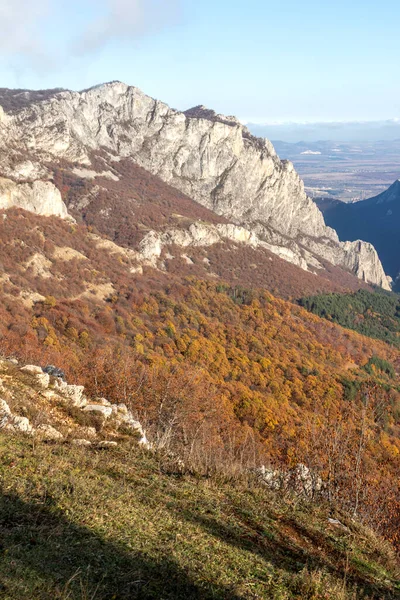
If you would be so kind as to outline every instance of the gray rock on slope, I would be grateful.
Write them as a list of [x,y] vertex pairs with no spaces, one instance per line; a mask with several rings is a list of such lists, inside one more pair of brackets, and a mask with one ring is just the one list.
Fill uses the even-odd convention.
[[272,236],[283,236],[291,241],[291,251],[298,255],[298,263],[309,254],[326,259],[341,267],[349,269],[360,278],[388,289],[389,284],[375,250],[361,242],[341,244],[335,231],[326,226],[321,212],[304,191],[304,185],[290,162],[279,160],[270,142],[253,137],[236,119],[219,115],[201,107],[183,113],[171,109],[166,105],[147,96],[137,89],[117,81],[92,88],[83,92],[61,92],[42,102],[32,104],[13,114],[5,114],[0,122],[0,163],[8,164],[7,149],[11,143],[36,159],[37,172],[43,159],[63,158],[90,166],[90,152],[101,148],[123,157],[130,157],[141,166],[182,191],[203,205],[250,230],[260,224],[267,243]]
[[6,209],[14,206],[25,209],[40,215],[48,216],[53,215],[65,218],[68,216],[68,211],[62,199],[60,191],[55,187],[53,183],[46,181],[35,181],[32,183],[18,183],[6,178],[0,177],[0,209]]

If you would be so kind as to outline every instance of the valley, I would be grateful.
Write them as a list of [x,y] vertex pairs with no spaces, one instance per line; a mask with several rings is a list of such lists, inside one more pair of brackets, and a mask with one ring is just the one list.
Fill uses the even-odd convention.
[[273,142],[279,156],[292,162],[304,181],[307,193],[313,198],[331,197],[346,202],[352,202],[369,198],[378,195],[390,186],[400,175],[400,140],[388,141],[377,142],[328,142],[330,141],[289,143],[277,141]]

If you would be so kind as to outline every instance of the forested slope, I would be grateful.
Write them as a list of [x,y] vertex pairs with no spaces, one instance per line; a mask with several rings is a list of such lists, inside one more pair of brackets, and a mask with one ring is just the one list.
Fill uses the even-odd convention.
[[270,463],[287,469],[304,462],[324,479],[330,495],[342,506],[361,515],[393,541],[398,541],[399,522],[398,487],[400,441],[400,398],[397,373],[399,356],[397,348],[346,330],[256,287],[252,289],[219,278],[209,279],[146,268],[142,275],[131,271],[133,264],[129,254],[84,228],[57,220],[26,216],[22,211],[8,211],[2,222],[1,259],[3,268],[1,298],[1,351],[36,364],[54,364],[65,370],[70,381],[85,384],[94,395],[128,403],[155,439],[166,439],[170,450],[181,455],[188,464],[204,473],[246,469]]

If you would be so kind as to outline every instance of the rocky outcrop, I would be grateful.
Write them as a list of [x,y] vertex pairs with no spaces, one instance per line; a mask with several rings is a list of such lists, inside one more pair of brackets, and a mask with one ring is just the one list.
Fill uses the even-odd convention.
[[[37,411],[36,403],[40,403],[42,408],[41,416],[53,422],[56,426],[48,422],[40,423],[34,427],[26,416],[15,414],[6,400],[0,397],[0,429],[8,432],[29,434],[45,442],[68,441],[78,446],[90,446],[91,442],[86,438],[95,439],[99,434],[94,426],[83,427],[73,418],[80,413],[86,418],[95,417],[96,421],[106,427],[111,436],[121,438],[130,435],[135,439],[138,445],[148,450],[154,449],[152,443],[147,439],[146,432],[140,423],[124,403],[113,404],[105,398],[96,397],[88,400],[84,393],[84,386],[69,384],[59,376],[65,372],[53,365],[49,365],[44,369],[37,365],[29,364],[21,367],[16,371],[8,372],[8,365],[15,364],[8,359],[0,359],[0,365],[7,374],[5,378],[0,380],[0,392],[13,401],[14,407],[18,405],[15,395],[26,396],[30,400],[29,405],[35,398],[35,411]],[[117,445],[115,442],[104,442],[105,447]],[[28,413],[27,406],[22,406],[23,413]],[[66,414],[60,415],[60,407],[64,407],[61,413],[66,409]],[[45,377],[46,385],[42,385],[42,377]],[[61,425],[64,434],[57,428]],[[43,402],[49,403],[44,409]]]
[[0,209],[6,209],[15,206],[35,213],[41,215],[47,216],[54,215],[65,219],[68,215],[68,211],[62,199],[60,191],[55,187],[53,183],[46,181],[36,181],[32,183],[18,183],[6,178],[0,178]]
[[181,248],[194,247],[207,247],[219,243],[230,242],[247,245],[253,248],[263,248],[304,269],[308,269],[307,261],[301,253],[286,246],[267,242],[263,240],[254,232],[241,226],[230,224],[221,224],[213,225],[195,221],[188,229],[172,229],[162,232],[151,231],[145,235],[140,244],[138,252],[130,255],[140,263],[155,267],[163,266],[159,260],[165,247],[173,245]]
[[340,266],[355,274],[359,278],[366,282],[373,283],[387,290],[391,289],[389,280],[384,271],[376,250],[372,244],[363,241],[345,242],[332,244],[331,240],[321,244],[321,240],[305,239],[301,238],[300,241],[306,244],[311,251],[332,263]]
[[[113,157],[130,157],[138,164],[185,193],[203,205],[226,217],[237,225],[245,225],[249,231],[258,223],[262,225],[266,243],[274,233],[291,240],[288,255],[302,263],[303,267],[312,265],[319,256],[326,257],[325,246],[336,247],[337,252],[328,252],[337,265],[347,268],[368,281],[389,288],[388,283],[377,256],[370,247],[364,248],[362,241],[352,245],[343,245],[339,241],[335,231],[326,226],[321,212],[306,194],[301,180],[290,162],[280,160],[270,142],[254,137],[234,117],[223,117],[201,106],[183,113],[171,109],[166,105],[147,96],[137,89],[116,81],[92,88],[81,93],[61,92],[5,116],[0,123],[0,156],[3,147],[3,162],[9,164],[5,149],[11,145],[35,159],[39,163],[45,159],[63,158],[89,166],[91,151],[102,149],[109,151],[111,163]],[[313,255],[309,264],[304,249]]]
[[87,400],[84,394],[84,386],[80,385],[68,384],[63,380],[57,377],[54,384],[55,389],[64,396],[71,405],[75,407],[82,408],[87,405]]
[[84,412],[87,412],[96,414],[103,418],[107,418],[111,416],[112,412],[112,408],[113,407],[94,404],[87,404],[83,409]]
[[304,497],[313,498],[317,495],[321,494],[324,490],[324,483],[318,474],[302,463],[298,463],[293,469],[287,470],[276,469],[262,465],[256,472],[261,482],[269,488],[274,490],[289,489]]

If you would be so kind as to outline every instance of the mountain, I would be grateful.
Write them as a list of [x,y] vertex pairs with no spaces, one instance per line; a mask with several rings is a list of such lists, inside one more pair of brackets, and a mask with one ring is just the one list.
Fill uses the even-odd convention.
[[[400,440],[399,346],[396,342],[397,300],[393,293],[375,290],[364,280],[387,283],[373,246],[362,242],[341,244],[305,191],[291,164],[279,160],[269,143],[252,137],[233,117],[223,117],[199,105],[184,115],[117,81],[79,93],[56,90],[40,92],[2,90],[0,137],[0,500],[0,595],[11,600],[65,598],[246,598],[373,599],[395,600],[399,587],[397,550],[400,546],[399,464]],[[371,329],[371,313],[379,312],[378,325]],[[308,295],[303,307],[292,301]]]
[[[322,214],[305,193],[303,184],[290,162],[279,160],[270,142],[255,137],[234,118],[222,116],[200,106],[183,113],[171,109],[166,105],[147,96],[137,89],[118,82],[112,82],[81,92],[51,90],[47,92],[9,91],[0,96],[4,109],[0,115],[0,162],[4,192],[0,197],[0,206],[18,205],[27,208],[26,193],[32,194],[32,210],[47,215],[50,199],[42,207],[35,204],[35,186],[44,182],[49,186],[47,193],[59,213],[64,210],[60,203],[60,189],[54,184],[57,171],[75,178],[76,203],[69,208],[73,217],[80,220],[104,195],[104,190],[117,181],[120,192],[129,188],[129,176],[121,171],[133,163],[163,180],[212,212],[225,218],[227,224],[241,227],[247,232],[233,229],[235,242],[246,239],[311,272],[322,272],[326,261],[368,282],[390,288],[374,248],[369,244],[360,241],[340,243],[335,231],[325,225]],[[143,245],[158,250],[160,245],[158,230],[150,230],[142,238]],[[193,245],[210,244],[209,232],[197,231]],[[133,210],[132,203],[126,202],[120,210]],[[177,235],[162,232],[176,242]],[[103,213],[103,222],[113,218]],[[215,241],[222,236],[213,232]]]
[[324,214],[325,219],[328,224],[336,229],[341,240],[353,240],[361,238],[370,241],[377,250],[385,270],[393,279],[397,278],[400,272],[400,180],[396,180],[386,191],[374,197],[351,204],[345,204],[339,201],[322,200],[317,202]]

